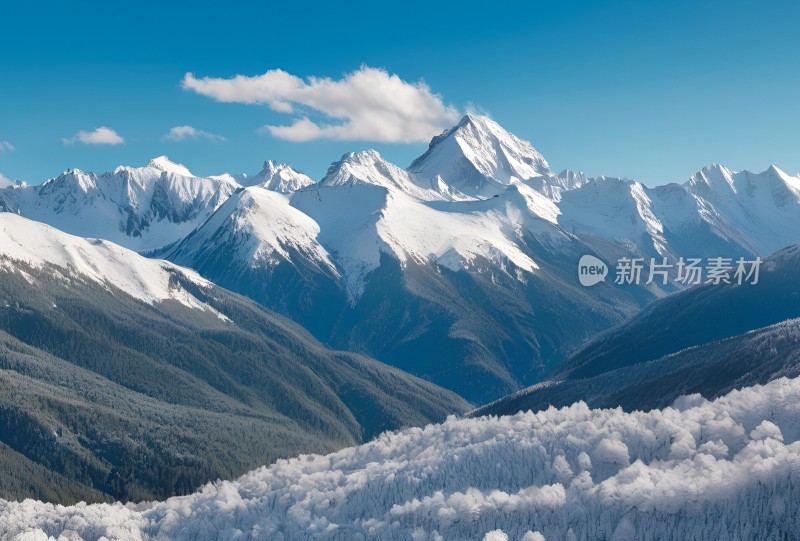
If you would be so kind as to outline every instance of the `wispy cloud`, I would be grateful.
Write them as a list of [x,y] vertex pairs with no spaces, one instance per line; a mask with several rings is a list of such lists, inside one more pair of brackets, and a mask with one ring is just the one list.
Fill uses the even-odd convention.
[[[460,113],[455,107],[448,105],[422,81],[408,82],[384,70],[364,66],[338,79],[310,77],[304,79],[278,69],[253,77],[240,75],[230,78],[197,77],[187,72],[182,82],[183,88],[222,102],[229,102],[266,105],[274,111],[294,115],[293,123],[282,126],[268,125],[263,128],[277,138],[300,142],[322,139],[392,142],[425,142],[458,120]],[[311,120],[312,115],[321,116],[324,120]]]
[[217,134],[197,129],[191,126],[185,125],[183,126],[176,126],[170,129],[168,133],[162,136],[162,140],[168,141],[179,142],[188,138],[193,139],[207,139],[213,141],[225,141],[225,137]]
[[15,182],[10,179],[0,172],[0,189],[5,188],[9,186],[11,186],[15,184]]
[[15,146],[10,143],[11,142],[5,141],[0,141],[0,152],[12,152],[16,150]]
[[75,143],[92,144],[117,145],[124,143],[124,139],[115,130],[101,126],[92,131],[78,131],[73,137],[67,138],[63,138],[62,141],[65,145],[70,145]]

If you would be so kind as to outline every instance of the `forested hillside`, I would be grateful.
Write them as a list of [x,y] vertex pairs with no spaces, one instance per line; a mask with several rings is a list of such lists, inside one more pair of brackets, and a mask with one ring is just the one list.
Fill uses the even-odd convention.
[[[385,430],[442,420],[447,414],[465,411],[469,406],[456,395],[363,356],[327,350],[296,324],[173,266],[123,251],[133,262],[144,266],[137,275],[124,266],[125,257],[112,261],[119,275],[89,276],[74,266],[41,265],[0,255],[0,378],[4,392],[0,394],[0,440],[21,456],[82,486],[66,483],[63,492],[47,492],[52,479],[19,460],[14,460],[33,474],[0,477],[0,491],[12,498],[51,496],[56,501],[103,498],[95,490],[117,499],[140,500],[187,493],[209,480],[234,477],[256,467],[304,452],[326,452],[367,440]],[[48,234],[98,269],[103,266],[92,258],[110,246],[61,234],[34,222],[27,223],[44,243]],[[145,288],[130,290],[146,299],[162,279],[172,298],[145,302],[116,287],[111,280],[128,287],[136,283]],[[23,220],[7,214],[5,220]]]

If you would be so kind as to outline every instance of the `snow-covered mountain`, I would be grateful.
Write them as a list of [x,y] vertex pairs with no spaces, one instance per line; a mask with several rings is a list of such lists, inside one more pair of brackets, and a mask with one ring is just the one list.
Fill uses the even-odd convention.
[[402,192],[409,196],[422,201],[439,200],[466,200],[471,198],[453,189],[445,183],[437,181],[431,182],[384,160],[376,150],[359,151],[345,154],[340,161],[334,163],[320,182],[320,186],[331,187],[365,184],[383,187],[389,190]]
[[278,163],[272,160],[264,161],[263,169],[257,174],[252,176],[242,175],[237,179],[242,186],[258,186],[275,192],[287,194],[315,184],[315,181],[306,175],[297,171],[287,164]]
[[198,178],[184,165],[170,161],[165,155],[152,160],[144,167],[121,166],[108,173],[93,173],[72,169],[38,186],[16,186],[0,190],[0,210],[9,210],[79,236],[104,238],[137,251],[146,252],[169,245],[184,238],[203,222],[233,194],[244,186],[258,186],[273,192],[288,194],[314,184],[313,180],[285,164],[267,161],[262,171],[253,176],[224,174]]
[[[435,192],[421,187],[414,176],[384,162],[376,152],[346,155],[318,185],[301,190],[288,197],[267,194],[256,186],[234,197],[185,240],[159,255],[195,269],[210,279],[295,319],[325,342],[340,348],[363,352],[464,394],[478,403],[514,389],[523,381],[536,381],[557,350],[633,313],[642,302],[627,292],[611,290],[601,302],[574,284],[572,264],[587,247],[532,211],[528,195],[534,188],[514,183],[490,199],[452,200],[448,191]],[[585,313],[568,315],[561,309],[564,303],[587,306]],[[546,269],[539,268],[537,249],[564,259],[554,261],[548,256]]]
[[456,126],[433,138],[427,152],[414,161],[409,168],[410,172],[428,180],[433,184],[442,183],[464,194],[479,197],[491,197],[513,182],[551,176],[549,165],[541,154],[528,142],[520,139],[506,131],[498,124],[486,116],[466,115]]
[[250,187],[235,193],[201,226],[175,247],[174,251],[190,261],[210,261],[215,253],[224,248],[226,260],[219,264],[244,261],[254,266],[275,266],[281,262],[293,260],[290,252],[297,252],[324,271],[336,273],[336,269],[327,252],[318,242],[319,226],[307,215],[292,207],[287,196],[264,188]]
[[590,409],[582,402],[566,408],[475,419],[449,419],[442,424],[383,435],[370,443],[324,456],[310,455],[283,461],[254,471],[234,481],[211,483],[189,496],[135,506],[123,504],[63,507],[34,501],[0,502],[0,530],[32,539],[72,535],[124,539],[249,538],[283,540],[315,539],[328,540],[376,539],[519,541],[612,539],[621,540],[796,539],[800,534],[800,494],[795,488],[800,480],[800,379],[784,379],[739,390],[710,402],[697,395],[680,397],[671,407],[648,412]]
[[754,253],[764,254],[773,252],[797,241],[797,234],[800,229],[800,176],[791,176],[774,166],[761,173],[752,173],[748,171],[733,172],[723,166],[714,164],[696,173],[684,186],[697,202],[701,216],[710,226],[714,232],[727,239],[733,240],[749,248]]
[[[351,167],[351,155],[347,157],[321,181],[319,188],[296,193],[290,201],[293,206],[314,219],[320,226],[320,240],[335,254],[352,294],[357,298],[363,291],[363,282],[367,274],[379,266],[382,253],[390,255],[403,265],[412,262],[422,265],[430,264],[456,271],[472,267],[478,259],[487,261],[501,270],[507,262],[516,270],[532,272],[537,266],[519,247],[523,224],[527,217],[507,210],[510,205],[525,206],[524,200],[513,190],[508,190],[503,198],[459,203],[442,202],[435,204],[413,197],[416,192],[372,176],[370,181],[359,181],[357,176],[341,173]],[[345,177],[347,182],[338,182]]]
[[569,232],[603,238],[645,256],[718,256],[722,254],[742,253],[765,256],[798,240],[800,229],[800,177],[788,175],[773,165],[761,174],[744,171],[735,173],[720,165],[712,165],[701,170],[683,185],[671,184],[649,188],[636,181],[602,177],[583,182],[574,189],[562,192],[558,207],[560,212],[558,223]]
[[63,231],[80,236],[104,238],[138,251],[157,248],[184,237],[202,222],[240,186],[233,181],[217,178],[201,178],[193,176],[185,166],[174,163],[163,156],[150,161],[145,167],[120,167],[109,173],[89,173],[74,169],[65,172],[41,185],[4,190],[3,195],[12,210],[31,219],[49,224]]

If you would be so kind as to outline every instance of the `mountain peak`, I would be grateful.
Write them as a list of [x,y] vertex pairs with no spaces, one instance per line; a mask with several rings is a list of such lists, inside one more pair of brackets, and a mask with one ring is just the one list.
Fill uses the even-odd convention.
[[473,126],[477,128],[493,130],[500,130],[506,133],[509,133],[501,126],[489,116],[470,113],[466,113],[461,119],[455,128],[462,128],[468,126]]
[[320,186],[331,187],[360,184],[364,184],[382,187],[391,191],[399,191],[420,200],[467,199],[463,195],[446,187],[442,187],[436,184],[407,171],[385,160],[378,151],[370,149],[357,152],[350,152],[343,155],[341,160],[332,164],[325,176],[320,182]]
[[551,175],[549,166],[543,156],[528,142],[513,135],[487,116],[466,114],[457,125],[432,139],[427,151],[409,166],[409,171],[431,181],[440,180],[452,188],[470,196],[490,196],[503,191],[504,187],[515,181],[525,181],[533,178]]
[[386,186],[386,185],[397,186],[399,177],[403,177],[407,180],[409,176],[405,171],[383,159],[378,151],[371,149],[361,151],[349,152],[342,155],[341,159],[330,166],[324,178],[320,181],[320,185],[331,187],[357,183],[362,183]]
[[365,164],[379,162],[385,162],[385,161],[379,152],[373,149],[369,149],[365,150],[345,153],[342,157],[341,162],[361,163]]
[[702,169],[693,175],[687,183],[687,187],[696,191],[697,190],[702,193],[706,193],[718,186],[723,187],[731,191],[736,192],[734,177],[734,173],[726,167],[717,163],[713,163],[703,167]]
[[172,161],[166,156],[162,155],[149,161],[146,167],[154,168],[162,171],[185,176],[194,176],[186,166]]
[[265,161],[261,172],[243,183],[246,186],[259,186],[268,190],[283,193],[290,193],[311,185],[315,183],[313,179],[291,167],[290,165],[278,162],[270,159]]
[[772,163],[767,169],[765,172],[778,177],[782,178],[790,176],[785,172]]
[[88,173],[78,169],[72,168],[63,172],[57,177],[48,180],[41,185],[40,193],[46,193],[54,191],[69,190],[77,190],[84,193],[88,193],[97,188],[97,181],[93,173]]

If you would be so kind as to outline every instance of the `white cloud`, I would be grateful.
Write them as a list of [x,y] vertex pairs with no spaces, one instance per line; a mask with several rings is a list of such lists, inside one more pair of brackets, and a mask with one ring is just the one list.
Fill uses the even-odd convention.
[[223,136],[213,133],[197,129],[191,126],[186,125],[182,126],[176,126],[170,129],[168,133],[161,138],[166,141],[180,142],[188,138],[194,139],[198,139],[202,138],[214,141],[222,141],[226,140]]
[[62,142],[67,145],[73,144],[77,142],[85,144],[97,144],[116,145],[124,143],[124,139],[114,130],[107,127],[99,127],[92,131],[80,131],[70,138],[63,138]]
[[[252,77],[240,75],[228,79],[208,77],[198,78],[187,72],[182,82],[183,88],[219,101],[252,104],[265,104],[274,111],[295,115],[294,121],[284,126],[267,125],[263,128],[277,138],[300,142],[323,139],[389,142],[426,142],[459,119],[461,113],[452,106],[448,105],[423,82],[408,82],[383,70],[365,66],[338,79],[310,77],[306,80],[278,69],[268,71],[262,75]],[[315,114],[325,117],[325,121],[312,121],[308,114]]]
[[0,152],[12,152],[16,150],[14,145],[7,141],[0,141]]
[[10,186],[14,185],[16,183],[4,175],[0,172],[0,189]]

